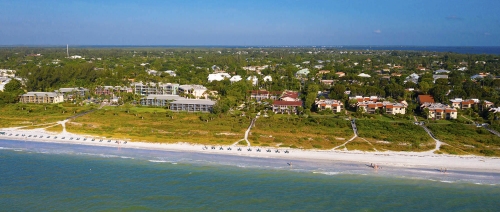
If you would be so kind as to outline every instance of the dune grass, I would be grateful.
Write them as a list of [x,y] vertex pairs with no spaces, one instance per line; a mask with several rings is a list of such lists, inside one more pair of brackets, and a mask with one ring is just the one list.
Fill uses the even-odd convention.
[[358,136],[366,139],[380,149],[396,151],[426,151],[434,148],[433,144],[435,143],[430,136],[426,133],[424,129],[410,122],[394,122],[371,120],[356,120],[356,124],[358,129]]
[[64,130],[63,129],[62,125],[59,124],[57,125],[50,126],[44,129],[47,131],[56,133],[60,133]]
[[302,118],[297,116],[279,115],[275,115],[272,117],[267,118],[263,117],[258,119],[251,131],[252,134],[249,136],[249,140],[253,142],[258,142],[262,146],[275,146],[310,149],[330,149],[343,143],[348,139],[353,136],[353,132],[350,126],[349,121],[339,118],[324,116],[311,117],[307,118]]
[[457,123],[452,123],[448,124],[428,124],[428,127],[438,139],[448,144],[450,146],[444,146],[440,149],[445,153],[461,155],[462,154],[470,154],[492,156],[500,156],[500,138],[481,127],[477,127],[474,125],[468,125]]
[[72,116],[76,113],[86,111],[92,109],[88,106],[78,106],[71,104],[24,104],[18,103],[16,104],[9,104],[0,106],[0,127],[14,127],[19,126],[38,125],[42,124],[53,123],[57,121],[60,121]]
[[182,142],[186,142],[204,144],[215,144],[226,145],[231,144],[243,138],[244,133],[250,122],[246,117],[234,117],[214,118],[208,121],[203,121],[200,117],[208,114],[194,113],[173,113],[173,116],[167,115],[164,109],[156,108],[152,110],[140,107],[133,108],[127,113],[124,108],[116,107],[114,108],[105,108],[78,118],[66,124],[67,132],[86,134],[97,136],[110,137],[121,139],[128,139],[138,141],[165,143]]

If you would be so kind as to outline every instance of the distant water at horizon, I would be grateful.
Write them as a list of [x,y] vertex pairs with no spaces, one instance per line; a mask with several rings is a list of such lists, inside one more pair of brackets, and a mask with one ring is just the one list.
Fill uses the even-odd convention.
[[459,172],[449,174],[457,177],[440,175],[430,170],[400,170],[406,174],[401,178],[388,168],[377,173],[361,164],[343,163],[336,161],[321,163],[313,161],[293,161],[294,167],[287,167],[286,161],[278,159],[216,155],[197,153],[134,149],[66,144],[4,140],[0,140],[0,198],[1,211],[38,211],[57,210],[64,211],[87,210],[162,210],[233,210],[260,211],[264,210],[337,211],[420,211],[424,210],[441,211],[497,211],[500,206],[500,179],[499,174]]
[[[500,55],[500,46],[422,46],[400,45],[314,45],[310,46],[278,45],[257,45],[253,46],[237,45],[73,45],[72,48],[145,48],[325,48],[341,50],[377,50],[400,51],[413,51],[436,52],[449,52],[463,54],[485,54]],[[0,47],[33,47],[66,48],[66,45],[0,45]]]

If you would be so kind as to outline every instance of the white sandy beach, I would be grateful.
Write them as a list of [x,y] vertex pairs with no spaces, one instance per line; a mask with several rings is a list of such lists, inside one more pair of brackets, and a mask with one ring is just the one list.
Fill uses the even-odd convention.
[[[306,150],[283,148],[265,147],[226,146],[222,146],[223,150],[219,150],[221,146],[216,146],[212,150],[212,146],[196,145],[187,143],[165,144],[138,142],[125,142],[120,139],[118,144],[116,139],[112,139],[108,142],[109,139],[82,135],[73,134],[65,131],[58,133],[48,132],[43,129],[38,129],[28,130],[16,128],[1,128],[0,132],[5,132],[5,135],[0,135],[0,139],[21,140],[41,142],[61,143],[113,147],[174,151],[195,152],[211,154],[215,154],[236,155],[246,157],[277,158],[295,160],[302,160],[340,161],[369,164],[376,164],[381,167],[429,168],[434,169],[446,168],[448,170],[465,170],[485,172],[495,172],[500,173],[500,158],[495,157],[467,156],[460,156],[440,154],[435,154],[431,152],[392,152],[388,151],[382,152],[345,151],[341,150]],[[267,152],[268,148],[272,152]],[[95,141],[91,141],[94,137]],[[103,142],[99,142],[102,138]],[[231,151],[227,148],[231,147]],[[241,147],[241,151],[237,150]],[[250,147],[251,151],[247,151]],[[259,153],[257,149],[261,150]]]

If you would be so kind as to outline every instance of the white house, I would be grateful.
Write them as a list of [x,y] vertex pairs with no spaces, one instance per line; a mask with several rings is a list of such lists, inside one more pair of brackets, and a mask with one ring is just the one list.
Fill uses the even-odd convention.
[[213,74],[209,74],[208,77],[208,82],[217,81],[221,81],[227,78],[231,78],[231,76],[227,73],[217,73]]
[[15,72],[15,70],[1,69],[0,70],[0,77],[15,77],[16,70]]
[[323,65],[315,65],[314,68],[319,69],[321,69],[325,66]]
[[175,71],[169,70],[165,71],[166,74],[168,74],[173,77],[176,77],[176,75]]
[[370,75],[363,73],[362,73],[357,76],[361,77],[366,78],[372,77]]
[[0,91],[3,91],[5,87],[5,85],[11,81],[11,78],[0,78]]
[[82,56],[76,55],[72,55],[74,56],[70,56],[70,59],[83,59]]
[[178,89],[179,93],[189,94],[193,95],[196,99],[198,99],[203,96],[207,90],[207,88],[201,85],[180,85]]
[[412,73],[412,74],[405,78],[404,83],[411,82],[412,82],[416,84],[418,84],[419,77],[420,76],[415,73]]
[[242,77],[239,75],[234,75],[234,76],[230,78],[230,82],[233,83],[237,82],[242,80]]
[[158,71],[149,69],[145,71],[150,75],[158,76],[156,75],[158,75]]
[[296,72],[296,77],[303,77],[307,76],[310,72],[308,68],[303,68],[305,69],[302,69]]
[[267,81],[272,82],[272,77],[269,75],[268,75],[264,77],[263,80],[265,83]]
[[251,81],[252,85],[255,86],[258,84],[258,78],[255,76],[250,76],[246,79],[249,81]]

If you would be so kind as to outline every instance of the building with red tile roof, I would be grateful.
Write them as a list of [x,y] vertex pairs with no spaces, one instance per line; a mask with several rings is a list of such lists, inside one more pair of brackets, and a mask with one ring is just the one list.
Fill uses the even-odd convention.
[[433,96],[429,95],[420,95],[417,97],[417,101],[418,101],[420,105],[427,103],[435,103]]
[[421,106],[422,111],[426,108],[429,110],[428,117],[430,119],[457,119],[458,113],[457,109],[440,103],[426,103]]

